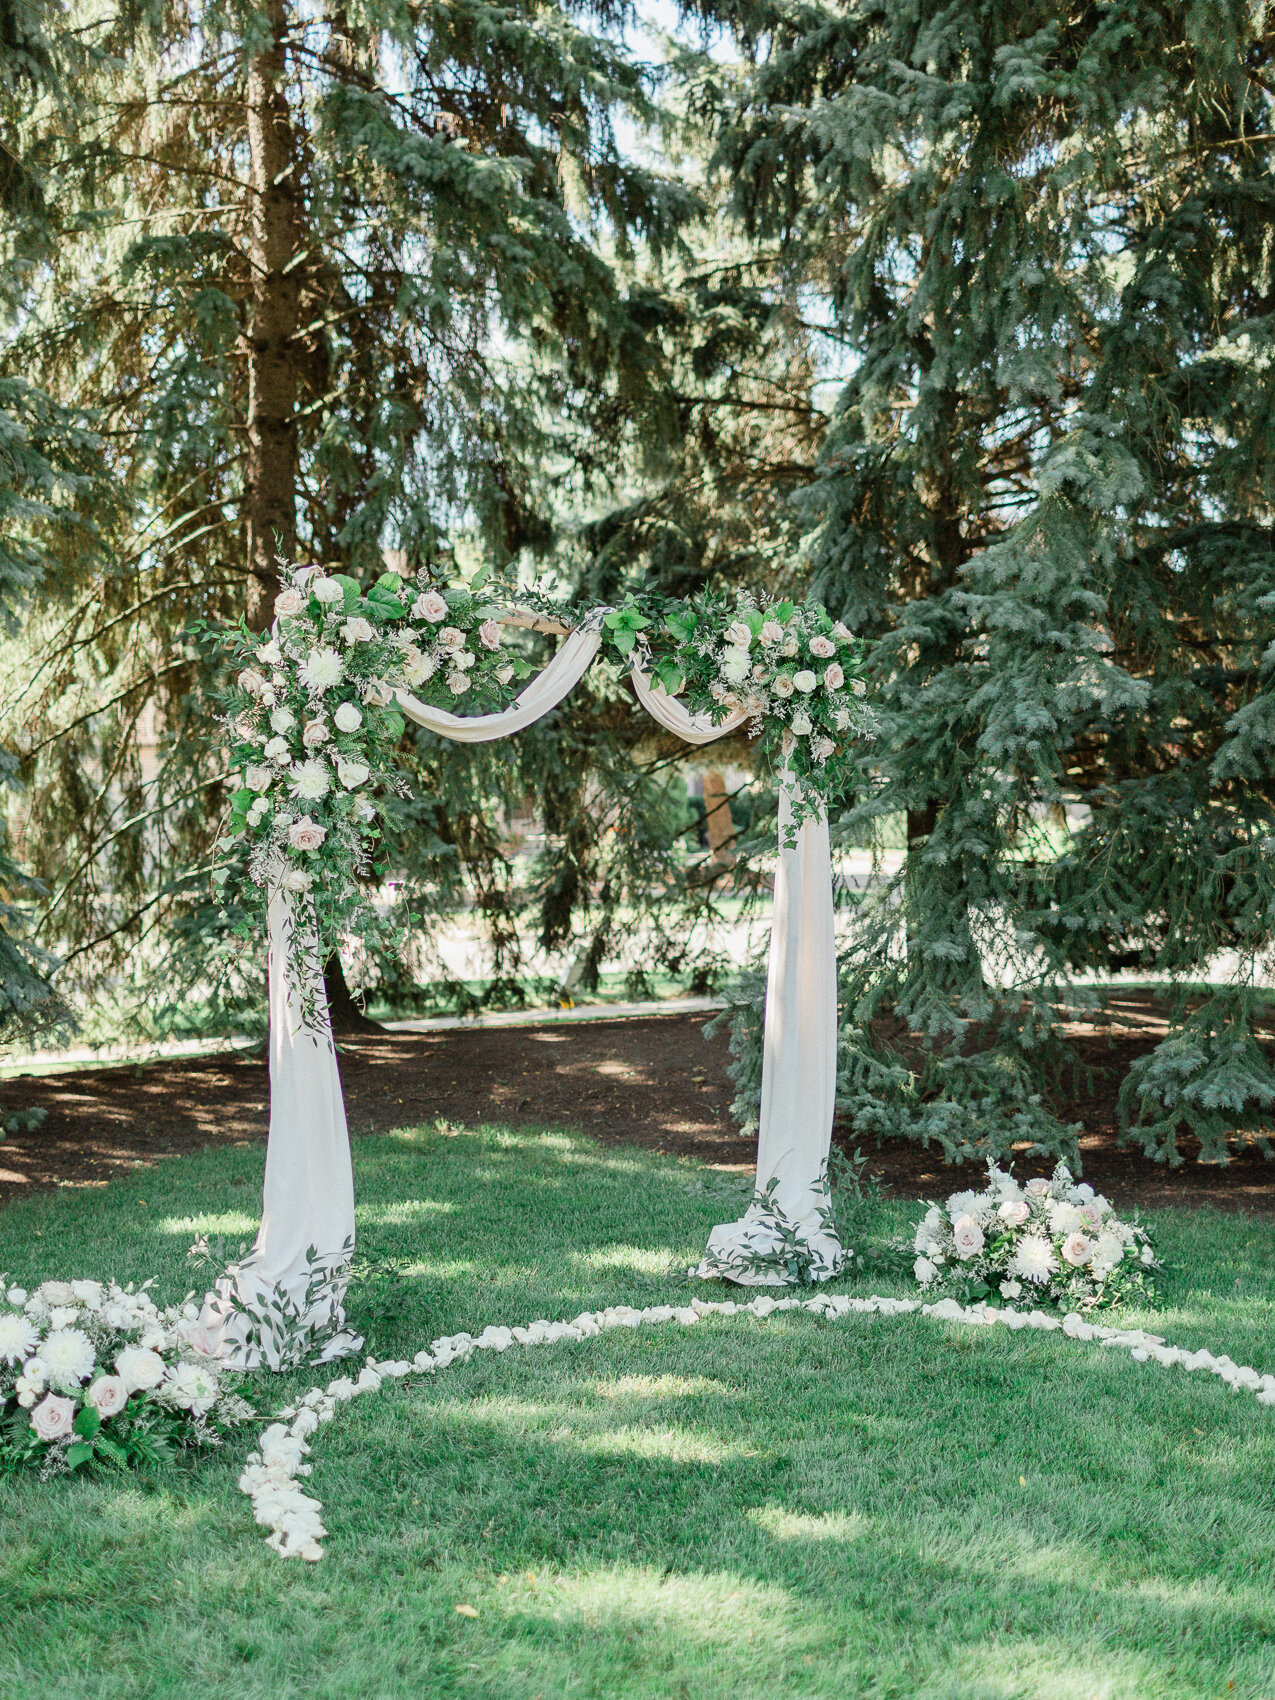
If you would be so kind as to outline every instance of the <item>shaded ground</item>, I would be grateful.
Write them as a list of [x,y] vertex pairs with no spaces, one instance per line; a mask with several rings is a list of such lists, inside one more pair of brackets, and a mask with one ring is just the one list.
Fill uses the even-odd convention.
[[[568,1125],[608,1143],[630,1142],[724,1166],[751,1167],[755,1149],[729,1125],[726,1036],[704,1041],[701,1015],[662,1016],[523,1028],[453,1030],[426,1034],[380,1033],[341,1040],[343,1078],[351,1128],[369,1133],[443,1118],[460,1123],[496,1121],[513,1125]],[[0,1146],[0,1201],[54,1185],[90,1187],[161,1156],[208,1144],[264,1141],[267,1116],[267,1078],[264,1052],[219,1054],[0,1081],[0,1110],[42,1106],[48,1117],[36,1132],[10,1135]],[[1084,1175],[1120,1205],[1206,1204],[1275,1213],[1275,1164],[1250,1154],[1223,1169],[1190,1164],[1174,1172],[1116,1145],[1115,1095],[1132,1058],[1155,1043],[1164,1027],[1152,1001],[1132,995],[1121,1001],[1111,1033],[1076,1035],[1094,1083],[1060,1108],[1067,1119],[1084,1121]],[[889,1188],[900,1196],[937,1196],[969,1182],[971,1170],[946,1168],[937,1153],[900,1142],[867,1154]]]

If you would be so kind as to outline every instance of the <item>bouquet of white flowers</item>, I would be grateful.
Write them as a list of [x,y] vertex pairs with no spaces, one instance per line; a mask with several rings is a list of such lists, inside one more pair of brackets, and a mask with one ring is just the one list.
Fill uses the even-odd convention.
[[999,1297],[1008,1301],[1048,1302],[1077,1312],[1115,1303],[1135,1292],[1151,1292],[1159,1265],[1148,1231],[1139,1223],[1121,1220],[1107,1199],[1086,1183],[1076,1183],[1066,1165],[1060,1163],[1049,1180],[1039,1176],[1020,1185],[1013,1175],[989,1162],[987,1188],[952,1194],[944,1207],[932,1204],[914,1232],[914,1276],[923,1287],[975,1299]]
[[155,1463],[177,1448],[220,1445],[222,1430],[254,1417],[252,1407],[228,1387],[210,1362],[212,1343],[201,1330],[194,1304],[159,1309],[146,1291],[88,1280],[44,1282],[32,1295],[0,1278],[0,1472],[37,1464],[45,1476],[78,1468],[96,1459],[124,1468]]

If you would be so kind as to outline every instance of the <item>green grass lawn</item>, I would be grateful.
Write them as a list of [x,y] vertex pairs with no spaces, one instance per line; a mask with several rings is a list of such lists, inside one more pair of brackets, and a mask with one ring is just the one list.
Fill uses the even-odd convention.
[[[0,1483],[0,1697],[137,1700],[147,1696],[663,1700],[1013,1700],[1275,1697],[1275,1411],[1218,1383],[1049,1335],[963,1329],[922,1319],[780,1317],[606,1333],[592,1341],[493,1355],[357,1400],[317,1437],[311,1486],[325,1504],[328,1555],[315,1567],[267,1551],[234,1481],[249,1440],[202,1465],[125,1479]],[[738,1213],[742,1183],[683,1162],[599,1149],[581,1138],[414,1130],[357,1142],[361,1243],[400,1275],[374,1280],[352,1306],[379,1356],[405,1354],[443,1333],[686,1296],[677,1279],[715,1221]],[[236,1149],[171,1160],[104,1189],[42,1197],[0,1212],[0,1267],[29,1284],[55,1274],[158,1278],[163,1299],[196,1284],[185,1253],[196,1230],[235,1237],[253,1227],[261,1152]],[[1170,1265],[1164,1309],[1132,1318],[1186,1347],[1206,1346],[1267,1371],[1274,1362],[1275,1223],[1209,1213],[1162,1212],[1157,1223]],[[862,1216],[864,1242],[897,1231],[911,1211],[881,1203]],[[904,1291],[878,1276],[842,1287]]]

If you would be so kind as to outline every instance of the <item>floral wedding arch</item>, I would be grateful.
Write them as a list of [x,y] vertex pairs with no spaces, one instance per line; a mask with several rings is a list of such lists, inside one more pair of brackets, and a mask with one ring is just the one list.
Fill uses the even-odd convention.
[[[340,1307],[355,1230],[350,1146],[321,966],[343,937],[396,928],[374,902],[380,835],[375,794],[405,789],[395,753],[408,719],[444,737],[472,743],[513,735],[544,716],[576,686],[601,650],[626,666],[640,704],[664,727],[695,746],[746,728],[779,776],[779,841],[768,971],[756,1194],[744,1219],[714,1228],[698,1273],[749,1283],[783,1282],[781,1251],[798,1256],[814,1280],[836,1273],[842,1256],[828,1206],[827,1171],[836,1082],[836,983],[828,809],[857,772],[854,740],[871,735],[859,642],[817,604],[703,596],[677,602],[651,595],[586,612],[577,622],[506,608],[484,598],[480,583],[459,590],[387,573],[366,592],[348,576],[311,566],[288,572],[268,638],[241,627],[215,635],[238,671],[225,716],[235,783],[224,847],[241,872],[218,874],[222,884],[235,878],[250,932],[263,922],[269,946],[270,1116],[261,1223],[251,1254],[223,1276],[205,1302],[203,1321],[223,1355],[245,1362],[277,1361],[285,1332],[301,1330],[330,1357],[353,1348]],[[539,674],[505,645],[509,626],[562,634],[565,641]]]

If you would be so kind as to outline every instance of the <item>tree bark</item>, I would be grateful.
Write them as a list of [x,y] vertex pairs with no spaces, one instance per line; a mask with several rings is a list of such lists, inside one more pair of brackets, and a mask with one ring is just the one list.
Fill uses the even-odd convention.
[[331,1025],[333,1034],[384,1033],[385,1029],[378,1023],[368,1018],[360,1004],[348,986],[339,954],[334,953],[324,966],[324,981]]
[[720,770],[707,770],[702,774],[703,797],[706,814],[706,826],[710,849],[710,860],[718,866],[733,867],[735,860],[735,834],[724,777]]
[[250,157],[252,282],[248,334],[248,415],[244,504],[249,578],[248,622],[260,630],[267,626],[277,582],[276,556],[293,562],[296,550],[297,429],[296,424],[297,364],[294,340],[299,327],[302,197],[294,132],[286,95],[287,0],[267,0],[266,12],[271,34],[269,44],[250,63],[247,81],[247,121]]

